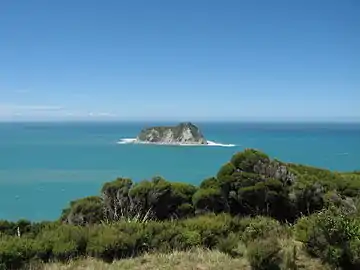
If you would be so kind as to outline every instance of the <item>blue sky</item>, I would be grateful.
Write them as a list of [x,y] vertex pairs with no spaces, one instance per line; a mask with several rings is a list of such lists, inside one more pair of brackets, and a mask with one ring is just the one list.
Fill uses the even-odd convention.
[[70,0],[55,1],[41,0],[5,0],[0,2],[0,120],[10,121],[23,120],[233,120],[342,120],[360,120],[360,0],[305,0],[299,1],[277,0],[236,0],[232,1],[192,0],[173,1],[145,0],[118,1]]

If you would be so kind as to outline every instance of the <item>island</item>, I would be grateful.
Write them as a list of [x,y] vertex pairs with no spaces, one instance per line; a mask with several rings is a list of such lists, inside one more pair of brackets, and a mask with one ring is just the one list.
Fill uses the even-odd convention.
[[184,122],[174,126],[160,126],[150,127],[142,130],[139,134],[134,141],[134,143],[147,143],[158,144],[181,145],[207,145],[208,143],[199,128],[195,125],[189,122]]

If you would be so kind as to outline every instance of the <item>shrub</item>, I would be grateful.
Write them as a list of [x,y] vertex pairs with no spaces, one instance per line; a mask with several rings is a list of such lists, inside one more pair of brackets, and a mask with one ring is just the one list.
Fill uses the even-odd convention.
[[[219,179],[223,179],[224,177],[231,176],[236,170],[236,169],[233,163],[227,162],[229,163],[224,164],[219,170],[217,174],[217,178]],[[207,181],[203,184],[208,187],[216,187],[216,181],[212,180],[210,183],[210,180]],[[212,185],[209,184],[211,183]]]
[[171,183],[160,177],[155,177],[150,181],[142,181],[134,185],[130,191],[129,194],[132,200],[139,208],[143,216],[150,208],[156,220],[164,220],[171,217],[171,207],[172,205],[171,200],[172,190]]
[[101,198],[96,196],[92,196],[73,201],[70,204],[70,208],[64,209],[62,215],[60,219],[65,222],[76,225],[82,225],[99,223],[103,220],[104,216],[104,205]]
[[10,222],[6,220],[0,220],[0,231],[1,233],[6,235],[10,235],[14,236],[16,232],[15,231],[15,224],[12,222]]
[[227,254],[233,257],[242,256],[245,252],[245,248],[244,244],[240,241],[240,237],[239,235],[234,233],[230,233],[227,237],[221,238],[220,238],[218,243],[216,246],[217,250],[218,249],[222,252]]
[[36,239],[37,252],[36,256],[45,261],[53,260],[66,261],[77,257],[85,254],[86,247],[88,239],[87,232],[86,228],[70,225],[62,225],[56,228],[50,228],[43,231]]
[[150,250],[156,250],[162,252],[168,252],[174,249],[182,248],[178,246],[178,242],[183,229],[177,222],[167,222],[151,222],[147,224],[145,229]]
[[220,239],[227,236],[230,232],[231,220],[232,218],[228,215],[224,214],[218,215],[212,214],[208,214],[210,215],[205,215],[190,219],[184,220],[182,223],[187,230],[196,231],[201,235],[201,242],[204,247],[211,248],[215,247],[218,243]]
[[214,177],[209,177],[211,178],[207,178],[203,180],[200,184],[200,188],[202,189],[211,188],[218,188],[220,187],[220,183],[218,179]]
[[312,216],[304,216],[298,219],[296,223],[293,228],[294,229],[294,233],[295,239],[302,242],[306,242],[309,237],[310,231],[312,230],[311,228],[315,226],[315,215],[310,215]]
[[259,151],[252,149],[246,149],[242,152],[240,152],[234,155],[231,159],[231,164],[233,164],[236,169],[247,172],[254,172],[254,166],[260,162],[266,164],[270,162],[270,161],[269,157],[265,154]]
[[33,240],[27,238],[9,237],[2,237],[0,240],[0,269],[21,269],[33,258],[36,253]]
[[249,243],[247,252],[247,256],[251,266],[255,270],[273,270],[280,269],[281,260],[280,251],[280,247],[277,239],[272,237],[262,240],[256,240],[253,242]]
[[78,250],[78,246],[76,242],[77,241],[72,240],[64,242],[62,241],[58,241],[54,242],[52,248],[53,257],[60,261],[65,261],[65,262],[75,258],[79,255]]
[[116,226],[105,226],[101,225],[93,228],[89,234],[89,239],[86,251],[89,256],[91,256],[102,259],[105,261],[110,262],[116,259],[132,256],[136,254],[136,239],[130,235],[117,230]]
[[359,252],[360,226],[360,220],[338,209],[332,208],[315,215],[313,221],[307,229],[307,233],[305,235],[305,241],[307,250],[312,254],[320,258],[324,261],[336,267],[340,267],[346,269],[355,269],[360,266],[359,256],[357,252]]
[[169,198],[169,213],[170,217],[183,218],[195,215],[194,214],[194,208],[191,203],[192,203],[192,198],[195,193],[198,189],[194,186],[189,184],[183,183],[171,183],[171,198]]
[[225,201],[221,193],[221,189],[210,188],[206,188],[208,189],[200,189],[194,194],[193,199],[193,204],[197,213],[201,213],[210,212],[218,213],[222,212],[225,208]]
[[197,231],[183,229],[178,236],[176,240],[176,243],[177,249],[184,250],[189,249],[200,246],[201,244],[201,234]]
[[240,225],[242,228],[243,232],[242,236],[242,240],[246,243],[248,243],[259,238],[265,238],[267,237],[281,234],[284,230],[281,226],[279,222],[271,218],[267,217],[258,216],[254,218],[245,218],[241,220],[240,221]]

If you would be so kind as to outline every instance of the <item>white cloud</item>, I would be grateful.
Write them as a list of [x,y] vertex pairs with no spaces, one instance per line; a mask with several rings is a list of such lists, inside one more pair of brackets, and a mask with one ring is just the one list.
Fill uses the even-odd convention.
[[61,106],[43,105],[27,105],[9,104],[0,104],[0,111],[60,111],[64,109],[65,108]]
[[72,120],[80,119],[98,119],[115,118],[117,115],[113,113],[104,111],[97,112],[95,111],[88,112],[80,110],[69,110],[62,106],[51,105],[47,105],[15,104],[0,104],[0,119],[4,120],[16,118],[17,119],[30,119],[34,120],[49,119],[74,119]]
[[116,117],[116,114],[111,113],[107,112],[89,112],[88,115],[90,117]]

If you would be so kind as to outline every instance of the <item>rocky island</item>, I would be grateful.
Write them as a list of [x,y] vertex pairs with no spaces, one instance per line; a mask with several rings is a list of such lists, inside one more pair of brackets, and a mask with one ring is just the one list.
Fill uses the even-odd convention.
[[142,143],[165,144],[170,144],[179,145],[183,144],[194,145],[205,145],[209,144],[197,126],[189,122],[185,123],[181,123],[175,126],[162,126],[150,127],[142,130],[133,143]]

